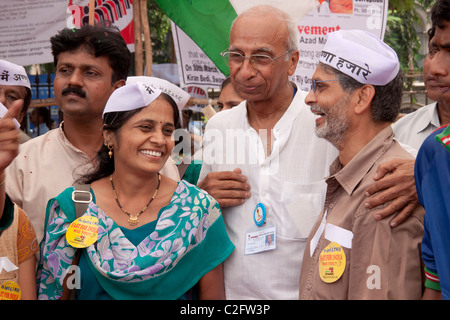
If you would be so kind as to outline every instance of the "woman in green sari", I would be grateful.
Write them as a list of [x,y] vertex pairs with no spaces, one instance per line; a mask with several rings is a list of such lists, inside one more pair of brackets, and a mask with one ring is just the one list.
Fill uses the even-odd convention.
[[[69,188],[49,201],[47,208],[45,237],[41,245],[41,258],[38,271],[39,288],[38,299],[60,299],[66,296],[69,288],[75,287],[78,299],[182,299],[188,291],[198,283],[198,298],[203,299],[225,299],[222,264],[235,248],[228,237],[218,203],[206,192],[185,181],[177,182],[158,173],[174,148],[174,142],[171,138],[173,131],[179,127],[179,113],[175,103],[169,96],[143,83],[139,82],[116,89],[109,99],[104,111],[103,146],[97,157],[98,165],[96,171],[81,180],[90,185],[91,199],[83,216],[74,222],[76,217],[72,196],[74,188]],[[87,232],[81,237],[74,237],[75,232]],[[74,276],[69,276],[68,270],[75,270]]]

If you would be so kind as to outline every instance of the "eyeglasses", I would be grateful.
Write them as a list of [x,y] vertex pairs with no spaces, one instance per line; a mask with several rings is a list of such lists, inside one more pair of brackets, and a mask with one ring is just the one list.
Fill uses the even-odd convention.
[[282,57],[293,50],[288,50],[277,57],[273,58],[270,56],[262,54],[254,54],[249,56],[245,56],[239,52],[231,51],[225,51],[221,52],[221,55],[229,65],[234,67],[242,65],[245,59],[249,59],[251,65],[255,68],[267,66],[274,62],[276,60]]
[[334,81],[338,81],[341,79],[333,79],[331,80],[322,80],[320,81],[312,80],[311,86],[311,90],[315,93],[316,93],[317,86],[315,85],[318,83],[325,82]]

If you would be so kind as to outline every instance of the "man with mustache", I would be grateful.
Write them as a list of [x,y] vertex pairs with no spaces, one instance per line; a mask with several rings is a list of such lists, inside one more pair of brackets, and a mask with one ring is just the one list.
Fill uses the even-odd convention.
[[[124,85],[129,72],[131,55],[118,29],[108,27],[87,25],[76,29],[64,29],[50,39],[52,52],[56,69],[54,84],[55,100],[64,117],[60,127],[31,140],[20,148],[20,153],[8,168],[6,186],[10,198],[25,210],[31,219],[39,241],[43,238],[46,203],[72,184],[81,175],[92,169],[95,164],[95,156],[103,143],[102,130],[102,113],[108,99],[115,89]],[[166,167],[172,164],[165,173],[172,177],[178,178],[177,168],[168,160]]]
[[442,78],[436,75],[436,71],[430,70],[430,65],[438,50],[432,41],[435,33],[435,26],[428,30],[429,43],[428,41],[428,53],[424,60],[423,69],[423,75],[427,96],[431,99],[436,101],[413,112],[399,119],[393,126],[396,138],[402,143],[404,143],[418,150],[425,139],[434,131],[440,127],[450,122],[450,95],[445,95],[443,88],[450,86],[450,84],[446,83]]
[[365,207],[365,190],[372,182],[379,164],[391,159],[412,159],[411,155],[395,140],[391,124],[396,118],[400,109],[403,84],[403,76],[396,53],[392,49],[370,33],[359,30],[340,30],[329,34],[321,55],[319,64],[312,78],[312,88],[305,100],[313,113],[319,116],[316,120],[316,135],[332,143],[339,151],[339,155],[330,167],[330,176],[326,179],[327,187],[325,205],[310,234],[304,254],[300,282],[300,299],[420,299],[422,292],[422,277],[420,248],[423,232],[423,208],[417,208],[408,219],[396,228],[391,228],[387,219],[376,221],[373,217],[374,210]]

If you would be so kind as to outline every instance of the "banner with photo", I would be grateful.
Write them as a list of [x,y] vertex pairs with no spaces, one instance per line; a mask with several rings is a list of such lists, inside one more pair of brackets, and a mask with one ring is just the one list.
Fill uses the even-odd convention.
[[299,60],[296,72],[291,79],[303,90],[308,91],[310,90],[312,76],[317,66],[321,51],[326,41],[326,36],[328,33],[342,29],[358,29],[367,31],[372,33],[383,40],[385,31],[388,7],[388,1],[380,0],[344,0],[336,1],[330,0],[328,1],[321,1],[321,5],[311,11],[297,23],[297,27],[299,34]]
[[[24,66],[35,64],[49,63],[53,61],[50,49],[50,37],[54,36],[60,30],[67,27],[71,28],[78,27],[84,24],[88,24],[89,14],[89,0],[14,0],[14,1],[0,1],[0,58]],[[134,38],[133,23],[132,0],[96,0],[94,15],[96,23],[101,22],[110,23],[118,27],[130,50],[134,52]]]

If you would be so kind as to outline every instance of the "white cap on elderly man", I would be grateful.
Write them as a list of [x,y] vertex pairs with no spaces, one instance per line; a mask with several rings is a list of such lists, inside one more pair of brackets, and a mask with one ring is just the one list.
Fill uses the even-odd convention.
[[116,89],[111,95],[107,102],[103,112],[103,117],[106,113],[113,112],[117,112],[128,111],[140,108],[147,106],[152,102],[160,95],[162,91],[149,86],[141,82],[137,82],[132,84],[127,84],[123,86]]
[[10,62],[5,60],[0,60],[0,85],[8,85],[23,86],[31,89],[30,82],[24,67]]
[[319,61],[336,69],[364,84],[379,85],[386,85],[396,77],[399,71],[400,66],[397,54],[394,50],[371,33],[360,30],[340,30],[327,34],[327,41],[322,50]]

